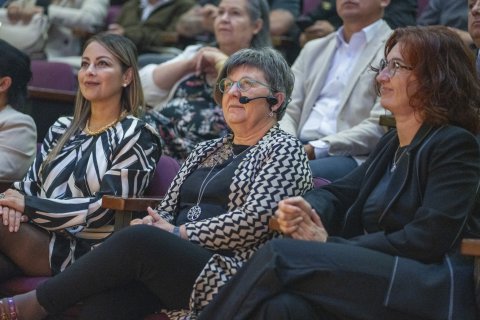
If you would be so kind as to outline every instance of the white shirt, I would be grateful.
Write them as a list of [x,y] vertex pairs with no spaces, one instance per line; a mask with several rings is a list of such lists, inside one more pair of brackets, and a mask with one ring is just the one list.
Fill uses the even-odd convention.
[[337,133],[337,118],[341,108],[340,102],[353,70],[359,58],[362,54],[368,42],[373,40],[374,34],[381,24],[381,20],[378,21],[353,34],[349,43],[346,42],[343,33],[343,26],[336,32],[337,48],[334,56],[324,85],[307,120],[301,130],[299,137],[301,141],[308,141],[315,149],[316,158],[327,157],[329,146],[328,141],[321,140],[323,137]]

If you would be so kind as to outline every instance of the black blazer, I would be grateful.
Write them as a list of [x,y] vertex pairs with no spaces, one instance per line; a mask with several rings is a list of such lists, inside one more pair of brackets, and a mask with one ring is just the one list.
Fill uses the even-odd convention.
[[393,308],[434,319],[449,319],[453,313],[455,319],[474,319],[473,262],[469,259],[459,255],[459,245],[463,237],[480,233],[479,213],[473,209],[480,179],[480,153],[478,144],[474,136],[465,130],[454,126],[435,128],[424,125],[417,133],[404,156],[408,159],[408,166],[399,166],[393,175],[392,182],[385,192],[386,196],[385,208],[378,219],[379,232],[365,234],[362,224],[363,207],[367,198],[391,163],[399,143],[395,128],[384,135],[366,162],[344,178],[321,189],[315,189],[305,195],[306,200],[317,210],[330,235],[328,241],[338,242],[370,248],[396,257],[389,290],[385,296],[385,304]]

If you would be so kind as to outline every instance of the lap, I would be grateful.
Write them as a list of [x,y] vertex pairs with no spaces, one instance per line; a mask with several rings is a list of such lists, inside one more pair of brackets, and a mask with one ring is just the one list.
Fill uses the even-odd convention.
[[352,157],[348,156],[332,156],[309,161],[310,166],[314,177],[321,177],[329,180],[334,181],[341,178],[349,173],[358,166],[356,161]]

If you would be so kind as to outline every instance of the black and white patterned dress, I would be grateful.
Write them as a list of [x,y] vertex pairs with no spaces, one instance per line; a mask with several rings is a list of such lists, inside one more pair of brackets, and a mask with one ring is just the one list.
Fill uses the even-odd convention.
[[82,255],[91,250],[96,243],[78,238],[74,235],[87,227],[96,228],[113,223],[114,211],[101,208],[101,199],[103,195],[109,194],[121,196],[130,196],[141,195],[149,183],[161,153],[158,137],[152,128],[133,116],[129,116],[99,135],[91,136],[81,132],[71,137],[51,164],[40,173],[41,164],[46,158],[48,153],[71,124],[72,117],[60,117],[50,129],[34,162],[23,180],[14,184],[15,188],[25,194],[25,213],[33,223],[50,232],[50,263],[54,274],[62,271]]
[[[247,151],[235,171],[229,190],[227,211],[213,218],[185,223],[188,238],[192,242],[213,251],[218,251],[212,257],[198,277],[192,291],[189,310],[167,311],[171,319],[185,319],[198,313],[211,301],[218,291],[255,251],[267,241],[278,235],[268,229],[268,219],[273,216],[279,201],[287,197],[302,195],[313,187],[311,173],[303,146],[298,140],[275,125],[267,133],[258,143]],[[179,212],[180,199],[180,189],[185,179],[203,163],[208,157],[227,144],[232,144],[233,137],[231,134],[226,137],[203,142],[197,145],[180,169],[162,202],[157,209],[164,219],[173,223],[176,219]],[[226,250],[232,255],[223,255]]]

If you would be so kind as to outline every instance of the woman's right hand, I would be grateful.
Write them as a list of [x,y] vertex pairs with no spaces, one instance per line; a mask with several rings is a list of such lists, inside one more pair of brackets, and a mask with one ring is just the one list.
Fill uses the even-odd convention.
[[24,196],[16,190],[9,189],[2,193],[3,196],[0,200],[0,213],[3,225],[8,227],[10,232],[17,232],[19,229],[21,223],[28,221],[28,217],[25,215],[23,213],[25,202]]
[[0,214],[2,217],[2,222],[4,226],[8,228],[10,232],[16,232],[20,229],[20,224],[28,221],[28,217],[22,214],[22,212],[10,208],[6,206],[0,206]]
[[302,197],[291,197],[283,200],[279,202],[278,208],[275,213],[281,231],[285,234],[293,238],[293,239],[325,242],[328,236],[328,235],[318,215],[308,202]]

